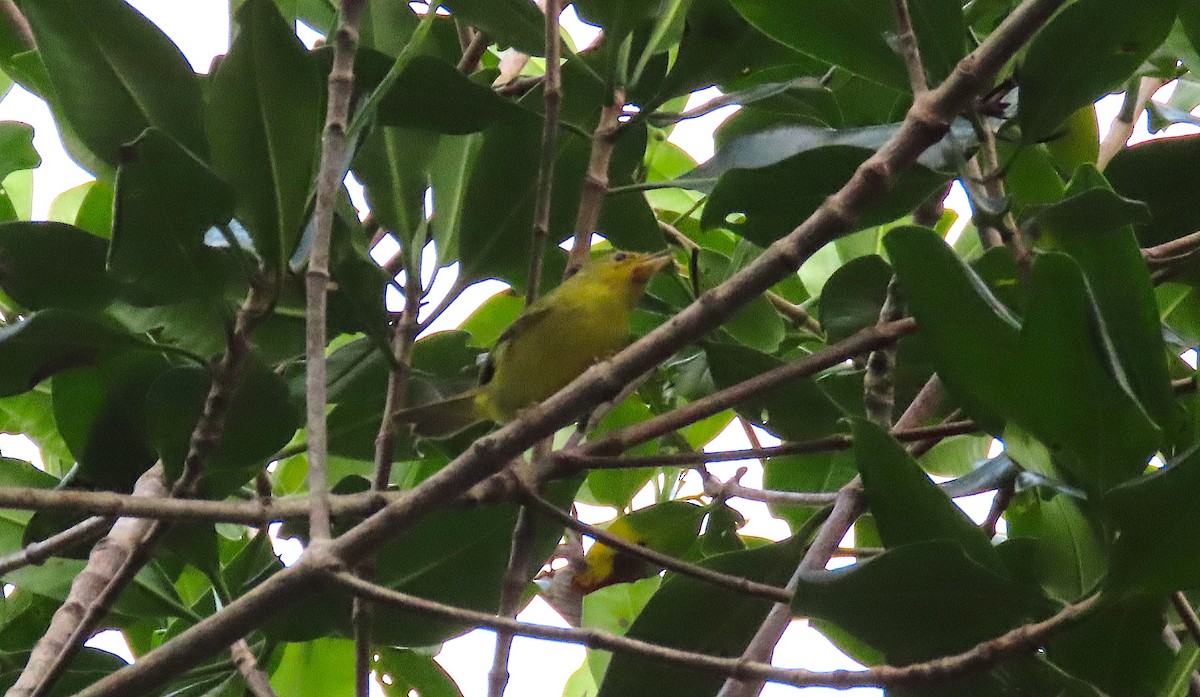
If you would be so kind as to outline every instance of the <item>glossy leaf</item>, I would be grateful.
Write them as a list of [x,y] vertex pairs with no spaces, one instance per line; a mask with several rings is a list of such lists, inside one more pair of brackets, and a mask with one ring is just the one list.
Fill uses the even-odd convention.
[[204,136],[200,82],[177,47],[147,19],[122,0],[101,0],[80,4],[41,0],[30,0],[22,5],[31,22],[41,57],[54,88],[56,112],[87,147],[111,169],[119,165],[121,146],[136,139],[148,126],[157,128],[200,157],[206,156],[208,148]]
[[249,232],[260,255],[269,265],[281,267],[301,236],[309,193],[317,166],[319,138],[322,123],[321,82],[296,35],[270,0],[249,0],[239,13],[241,29],[229,52],[210,78],[207,93],[207,131],[212,148],[214,169],[235,191],[237,216]]
[[135,343],[132,336],[104,322],[82,315],[60,310],[52,309],[38,312],[27,318],[0,328],[0,363],[6,367],[0,374],[0,396],[14,395],[31,389],[44,379],[54,374],[71,368],[89,365],[101,358],[129,350]]
[[382,127],[372,129],[355,158],[352,168],[356,177],[364,186],[364,194],[374,217],[383,228],[396,235],[403,245],[414,238],[425,222],[424,205],[429,176],[428,167],[438,141],[436,136],[408,129]]
[[101,309],[114,299],[118,291],[118,284],[106,273],[105,264],[107,245],[103,240],[75,227],[59,223],[14,222],[0,226],[0,286],[14,301],[31,310],[50,308],[89,312]]
[[842,340],[863,329],[878,323],[880,313],[892,275],[890,266],[879,255],[870,255],[850,260],[838,268],[825,284],[821,293],[818,317],[820,324],[830,343]]
[[1020,70],[1020,95],[1018,116],[1025,142],[1037,142],[1052,135],[1069,115],[1107,93],[1120,87],[1166,37],[1172,26],[1180,0],[1151,0],[1137,5],[1123,4],[1114,5],[1106,0],[1081,0],[1064,9],[1034,38]]
[[974,562],[956,544],[939,541],[906,545],[855,566],[826,573],[809,575],[801,580],[791,607],[798,615],[826,619],[880,650],[896,665],[961,651],[1024,623],[1045,617],[1055,610],[1057,604],[1028,587],[997,575]]
[[149,129],[130,147],[118,171],[115,196],[116,201],[109,266],[115,276],[170,300],[221,292],[226,270],[221,258],[231,251],[222,251],[205,244],[206,233],[216,226],[228,226],[233,214],[233,192],[205,164],[160,131]]

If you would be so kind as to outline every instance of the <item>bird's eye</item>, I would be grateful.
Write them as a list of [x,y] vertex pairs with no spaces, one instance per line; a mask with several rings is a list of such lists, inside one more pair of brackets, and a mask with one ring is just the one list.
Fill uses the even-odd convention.
[[625,261],[628,258],[628,254],[622,252],[614,254],[613,259],[614,261],[619,262]]

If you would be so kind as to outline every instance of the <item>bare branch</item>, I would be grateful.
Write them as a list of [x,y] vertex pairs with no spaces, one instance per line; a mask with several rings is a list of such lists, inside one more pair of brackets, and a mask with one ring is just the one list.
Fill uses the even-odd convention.
[[553,180],[557,155],[557,136],[559,121],[559,109],[562,97],[561,62],[561,43],[559,25],[559,16],[562,10],[561,0],[544,0],[546,64],[544,86],[544,118],[537,178],[531,251],[526,302],[527,307],[537,299],[542,273],[542,264],[549,233]]
[[[895,344],[877,348],[869,354],[866,364],[863,389],[863,400],[867,418],[886,429],[891,427],[895,395],[895,374],[896,351]],[[894,275],[887,287],[885,299],[879,315],[878,324],[885,324],[899,320],[903,315],[904,305],[900,295],[899,285]],[[899,5],[904,5],[904,0],[896,0]]]
[[624,89],[616,88],[611,96],[611,101],[602,108],[599,121],[592,138],[592,147],[581,195],[574,230],[574,240],[566,267],[566,275],[571,275],[580,269],[589,256],[591,235],[595,230],[608,190],[609,179],[608,170],[615,144],[620,132],[618,119],[622,114],[625,104]]
[[1100,143],[1096,166],[1102,170],[1126,145],[1133,132],[1136,123],[1154,94],[1170,80],[1164,78],[1147,76],[1141,78],[1136,91],[1130,90],[1126,92],[1122,107],[1117,116],[1112,123],[1109,131]]
[[[512,539],[510,556],[502,584],[498,617],[515,618],[520,608],[520,602],[529,583],[529,569],[532,564],[532,549],[536,540],[537,528],[536,518],[528,505],[521,505]],[[488,697],[503,697],[509,678],[508,665],[514,634],[505,630],[498,630],[492,668],[488,675]]]
[[893,8],[896,15],[897,32],[896,37],[898,51],[904,59],[909,76],[910,84],[915,97],[928,91],[928,83],[921,57],[918,42],[913,26],[907,0],[892,0]]
[[[961,653],[927,662],[900,667],[884,665],[861,671],[835,671],[824,673],[798,669],[777,668],[766,663],[694,653],[593,630],[569,629],[525,623],[441,604],[365,582],[350,574],[342,572],[333,575],[334,580],[356,593],[373,601],[420,612],[432,617],[494,630],[504,629],[520,635],[551,641],[580,644],[590,648],[637,655],[668,665],[680,666],[700,672],[743,680],[767,681],[800,687],[819,686],[839,688],[862,687],[888,687],[934,685],[994,665],[1007,658],[1033,652],[1051,636],[1082,619],[1097,605],[1098,596],[1067,606],[1047,620],[1022,626]],[[99,697],[99,693],[89,690],[80,697]]]
[[478,67],[483,56],[486,52],[490,43],[490,39],[486,36],[484,32],[476,30],[469,44],[464,51],[457,66],[459,71],[468,74],[474,72]]
[[60,554],[74,545],[87,540],[91,540],[105,533],[115,523],[111,517],[96,517],[89,518],[73,526],[42,541],[32,543],[15,552],[0,559],[0,577],[17,569],[32,565],[40,564],[52,557]]
[[276,693],[271,686],[268,675],[259,668],[257,660],[245,639],[240,639],[232,644],[230,648],[231,657],[234,665],[242,676],[253,697],[276,697]]
[[354,60],[359,37],[357,25],[367,0],[342,0],[339,22],[334,33],[334,56],[328,79],[328,99],[316,185],[316,200],[314,210],[314,230],[305,278],[306,298],[306,430],[308,445],[308,476],[310,494],[315,501],[309,519],[313,539],[326,539],[331,536],[326,461],[328,451],[326,412],[327,369],[326,365],[327,299],[330,280],[329,263],[331,231],[338,192],[342,184],[348,141],[350,102],[355,85]]

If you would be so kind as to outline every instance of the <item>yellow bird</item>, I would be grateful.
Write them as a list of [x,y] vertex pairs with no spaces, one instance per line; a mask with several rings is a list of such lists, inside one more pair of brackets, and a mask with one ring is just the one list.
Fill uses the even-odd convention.
[[629,317],[653,275],[673,262],[668,252],[652,254],[617,251],[588,261],[576,274],[528,307],[499,337],[481,372],[479,386],[455,397],[401,411],[399,421],[414,424],[415,432],[426,437],[448,437],[479,421],[489,420],[500,424],[512,420],[523,409],[549,398],[595,363],[616,353],[628,339]]

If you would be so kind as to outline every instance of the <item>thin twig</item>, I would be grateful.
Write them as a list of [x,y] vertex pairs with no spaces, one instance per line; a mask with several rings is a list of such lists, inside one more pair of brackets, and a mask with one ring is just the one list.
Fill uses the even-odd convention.
[[[741,307],[790,274],[826,243],[853,230],[860,212],[888,190],[896,175],[947,133],[952,118],[964,110],[1030,38],[1061,6],[1065,0],[1025,0],[936,88],[917,98],[893,137],[860,166],[847,184],[795,230],[779,239],[745,267],[610,360],[589,369],[560,392],[523,412],[519,418],[476,441],[461,455],[378,512],[329,543],[310,546],[297,564],[277,573],[224,608],[221,612],[189,627],[131,665],[102,678],[81,693],[85,697],[148,693],[175,675],[219,651],[279,611],[315,591],[325,562],[359,558],[418,522],[450,500],[500,470],[511,459],[596,404],[612,397],[627,383],[675,354],[678,350],[719,326]],[[953,659],[939,667],[951,673],[997,660],[997,652]],[[1021,628],[1006,647],[1031,636],[1040,639],[1048,629],[1039,624]],[[719,666],[737,677],[755,677],[735,659],[721,659]],[[496,617],[483,615],[490,622],[500,622]],[[351,577],[350,582],[373,587]],[[1059,615],[1058,624],[1070,621]]]
[[[510,556],[502,584],[498,617],[515,618],[520,608],[520,602],[529,583],[529,570],[532,563],[532,549],[536,542],[537,530],[536,517],[528,505],[521,505],[512,537]],[[488,697],[502,697],[509,680],[508,664],[514,637],[513,633],[500,629],[497,633],[492,667],[488,675]]]
[[1107,165],[1125,146],[1132,134],[1138,119],[1144,111],[1154,93],[1170,80],[1158,77],[1146,76],[1140,79],[1137,90],[1127,90],[1122,106],[1105,137],[1100,143],[1097,158],[1097,168],[1103,170]]
[[473,73],[478,67],[483,56],[486,52],[490,44],[490,40],[483,31],[476,31],[474,36],[469,45],[463,53],[457,65],[458,70],[466,74]]
[[525,500],[539,514],[621,552],[654,564],[662,568],[695,578],[750,596],[781,602],[790,602],[791,593],[782,588],[719,572],[681,560],[627,540],[582,522],[538,496],[530,495]]
[[584,265],[589,255],[591,235],[595,230],[608,190],[609,180],[608,171],[612,155],[620,129],[619,119],[625,106],[625,95],[623,89],[618,88],[613,91],[610,102],[601,109],[600,118],[592,137],[592,146],[585,178],[581,192],[574,232],[574,240],[566,267],[566,274],[571,275]]
[[327,461],[328,451],[326,411],[327,407],[327,370],[326,359],[327,305],[330,280],[330,242],[334,213],[346,158],[351,99],[355,85],[354,60],[359,37],[358,24],[367,0],[342,0],[340,19],[334,35],[334,56],[328,79],[328,99],[316,185],[316,200],[314,210],[314,230],[305,278],[306,298],[306,430],[308,445],[308,473],[309,491],[315,502],[310,515],[310,533],[315,540],[329,539],[332,535],[328,501]]
[[897,32],[896,37],[898,51],[904,59],[909,76],[910,84],[915,97],[928,92],[928,83],[921,57],[919,46],[912,22],[907,0],[891,0],[896,17]]
[[559,27],[559,16],[561,12],[561,0],[545,0],[544,14],[546,63],[544,87],[544,118],[537,178],[532,241],[526,298],[526,307],[530,306],[537,299],[542,273],[542,264],[549,233],[553,180],[557,155],[557,139],[560,105],[562,97],[561,64],[561,43]]
[[[886,429],[891,427],[895,396],[895,380],[896,346],[892,344],[877,348],[870,353],[867,360],[863,384],[863,402],[867,418]],[[900,295],[899,285],[894,275],[888,284],[884,302],[880,311],[878,325],[898,321],[903,315],[904,305]],[[897,4],[904,5],[904,0],[897,0]]]
[[[376,602],[414,611],[436,618],[493,630],[505,629],[519,635],[551,641],[579,644],[587,647],[640,656],[662,664],[682,667],[708,674],[745,680],[761,680],[800,687],[817,686],[838,688],[936,685],[994,665],[1005,659],[1033,652],[1051,636],[1085,618],[1098,603],[1098,595],[1066,607],[1046,620],[1021,626],[959,654],[901,667],[882,665],[860,671],[817,672],[800,669],[777,668],[767,663],[695,653],[588,629],[570,629],[524,623],[442,604],[365,582],[350,573],[332,573],[332,579],[353,592]],[[82,692],[80,697],[95,697],[96,690]]]
[[87,519],[42,541],[30,543],[19,550],[0,559],[0,577],[13,571],[27,566],[40,564],[77,544],[86,540],[91,540],[105,533],[114,524],[114,518],[96,516]]
[[257,660],[245,639],[240,639],[232,644],[230,648],[232,662],[242,676],[253,697],[276,697],[276,693],[271,686],[269,678],[265,672],[258,666]]

